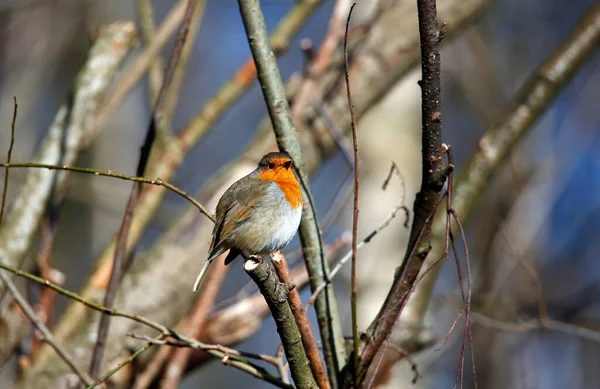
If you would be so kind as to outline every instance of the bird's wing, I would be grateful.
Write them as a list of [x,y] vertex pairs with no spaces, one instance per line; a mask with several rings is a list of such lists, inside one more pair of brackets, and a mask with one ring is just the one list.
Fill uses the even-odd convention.
[[211,255],[219,251],[223,252],[228,248],[221,247],[223,242],[229,237],[236,227],[248,221],[256,207],[259,205],[261,198],[263,198],[270,184],[269,182],[254,179],[252,180],[245,180],[243,179],[233,184],[231,188],[227,190],[219,202],[217,209],[218,218],[213,231],[213,239],[211,245]]

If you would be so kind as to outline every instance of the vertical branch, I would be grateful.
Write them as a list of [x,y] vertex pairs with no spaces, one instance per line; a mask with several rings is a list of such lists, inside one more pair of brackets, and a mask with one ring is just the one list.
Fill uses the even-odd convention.
[[[511,98],[500,118],[494,125],[489,127],[478,142],[478,147],[463,167],[454,184],[452,204],[454,210],[460,217],[463,224],[469,221],[472,212],[486,186],[521,139],[532,129],[533,125],[555,100],[558,95],[569,83],[575,75],[597,50],[600,40],[600,3],[596,1],[581,18],[571,33],[543,62],[537,69],[530,74],[521,87]],[[439,214],[433,225],[433,244],[432,252],[425,262],[425,266],[431,269],[418,285],[410,301],[410,311],[421,321],[425,316],[434,284],[440,269],[435,260],[443,253],[443,249],[445,215]]]
[[[162,124],[166,94],[171,82],[185,42],[196,1],[188,0],[184,18],[180,27],[176,43],[168,62],[162,86],[156,101],[144,143],[141,148],[140,157],[136,172],[137,176],[143,176],[156,134],[156,128]],[[124,216],[118,234],[109,284],[105,295],[104,306],[109,308],[113,305],[124,268],[126,264],[124,260],[129,231],[135,208],[140,198],[142,186],[142,182],[134,182],[126,207]],[[110,321],[110,315],[101,315],[98,332],[90,366],[90,375],[94,377],[98,376],[104,352]]]
[[[304,171],[304,164],[300,145],[292,119],[281,78],[268,36],[263,14],[258,0],[238,0],[239,5],[250,46],[256,65],[257,71],[279,148],[289,154],[292,158],[302,187],[305,200],[309,206],[304,207],[299,232],[305,256],[305,262],[310,274],[311,289],[314,290],[326,281],[326,275],[330,271],[323,254],[322,238],[307,177]],[[345,362],[344,340],[336,300],[332,285],[327,285],[324,293],[318,296],[315,304],[326,361],[332,386],[336,387],[336,381],[340,365]]]
[[[156,32],[156,28],[154,15],[154,11],[151,0],[137,0],[137,6],[140,22],[142,34],[145,44],[149,46],[154,39]],[[164,61],[161,55],[158,53],[156,57],[149,66],[148,72],[150,96],[150,104],[154,104],[155,101],[159,93],[163,77]]]
[[350,113],[353,142],[354,160],[354,188],[353,211],[352,248],[351,287],[351,300],[352,322],[353,344],[353,358],[352,363],[353,381],[357,384],[357,373],[359,358],[359,344],[358,329],[357,306],[357,275],[356,270],[357,254],[358,232],[358,225],[359,207],[358,203],[359,197],[359,171],[358,148],[358,139],[354,105],[352,99],[349,76],[348,53],[347,42],[349,25],[352,12],[356,3],[354,3],[350,8],[347,19],[344,37],[344,72]]
[[[12,152],[14,144],[14,138],[16,121],[18,110],[18,102],[16,97],[13,97],[14,104],[12,121],[11,122],[11,129],[10,142],[7,155],[7,163],[11,163]],[[4,182],[1,205],[0,210],[0,229],[1,229],[5,211],[7,192],[8,186],[9,172],[9,168],[5,168]]]
[[295,286],[289,291],[289,301],[292,312],[300,333],[305,350],[310,363],[311,369],[319,388],[322,389],[329,389],[330,387],[325,368],[323,364],[318,346],[313,334],[298,291],[300,285],[295,284],[291,276],[287,261],[279,250],[271,255],[273,265],[279,278],[282,283]]
[[419,83],[422,91],[422,177],[421,186],[414,203],[414,216],[408,245],[404,260],[396,274],[394,282],[380,311],[368,330],[369,338],[362,352],[357,381],[362,382],[374,357],[392,330],[417,277],[425,259],[430,251],[431,228],[432,220],[448,171],[443,159],[442,133],[440,60],[439,47],[440,37],[435,0],[417,0],[420,39],[421,43],[421,59],[422,79]]

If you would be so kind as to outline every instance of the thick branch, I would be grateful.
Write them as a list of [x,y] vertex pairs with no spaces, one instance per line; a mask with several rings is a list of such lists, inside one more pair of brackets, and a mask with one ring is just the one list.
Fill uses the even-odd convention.
[[310,388],[318,388],[311,371],[310,365],[304,350],[300,332],[294,318],[288,300],[290,285],[281,283],[273,269],[266,260],[256,261],[249,259],[244,262],[244,269],[256,283],[265,299],[276,324],[282,343],[294,382],[299,389]]

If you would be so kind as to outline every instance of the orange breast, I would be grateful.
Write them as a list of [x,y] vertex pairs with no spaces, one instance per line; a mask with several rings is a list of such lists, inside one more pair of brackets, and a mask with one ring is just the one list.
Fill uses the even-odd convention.
[[266,169],[260,172],[259,173],[259,177],[264,180],[273,181],[277,184],[284,194],[286,198],[292,207],[292,208],[296,208],[302,205],[302,192],[298,181],[295,175],[291,169],[287,169],[283,167],[278,167],[274,169]]

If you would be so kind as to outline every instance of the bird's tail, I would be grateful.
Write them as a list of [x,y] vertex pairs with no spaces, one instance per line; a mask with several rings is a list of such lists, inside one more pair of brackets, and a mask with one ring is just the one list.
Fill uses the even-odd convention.
[[215,258],[212,256],[207,259],[206,259],[201,268],[197,276],[193,286],[193,292],[195,293],[198,289],[207,271],[209,266],[213,260]]

